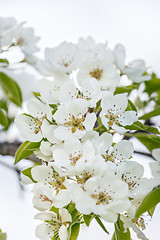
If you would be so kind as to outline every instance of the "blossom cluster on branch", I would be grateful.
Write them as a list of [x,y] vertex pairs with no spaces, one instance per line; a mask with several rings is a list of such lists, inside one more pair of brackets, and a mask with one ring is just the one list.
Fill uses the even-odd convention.
[[[135,60],[127,65],[125,61],[126,55],[124,46],[117,44],[114,49],[110,49],[106,43],[96,43],[91,37],[85,38],[80,38],[77,44],[65,42],[53,48],[46,48],[44,61],[33,55],[38,49],[36,45],[39,38],[34,36],[32,28],[24,28],[22,24],[17,24],[14,19],[0,19],[0,55],[18,45],[25,56],[21,62],[27,62],[43,76],[38,82],[37,92],[33,92],[33,98],[29,100],[27,106],[28,112],[17,117],[15,123],[25,141],[16,152],[15,164],[33,153],[41,160],[41,164],[22,170],[22,184],[33,184],[33,205],[39,212],[35,217],[43,222],[36,227],[36,237],[42,240],[56,239],[64,240],[77,239],[81,224],[89,225],[93,217],[106,233],[108,233],[102,221],[114,223],[115,231],[112,240],[131,239],[129,228],[136,232],[138,238],[143,240],[147,239],[142,231],[146,228],[143,213],[147,211],[151,214],[151,210],[158,202],[150,203],[154,197],[160,183],[159,174],[160,170],[159,157],[160,144],[159,129],[149,125],[145,125],[143,121],[159,114],[159,109],[155,107],[151,112],[141,115],[141,104],[148,104],[150,100],[146,103],[137,98],[136,107],[129,97],[134,90],[139,92],[145,81],[145,91],[159,105],[157,95],[152,94],[158,89],[150,88],[148,83],[158,80],[153,73],[148,75],[144,60]],[[133,159],[134,147],[129,138],[135,137],[147,147],[157,161],[150,164],[152,175],[151,179],[144,177],[144,167]],[[14,102],[17,106],[21,106],[22,101],[18,85],[6,75],[4,69],[10,63],[2,58],[1,62],[0,83],[4,92],[10,101]],[[5,121],[4,109],[0,110],[1,115]],[[6,82],[9,83],[6,91]],[[6,126],[1,120],[1,125]],[[145,203],[149,197],[149,203]]]
[[[146,195],[156,186],[154,178],[149,179],[144,177],[144,167],[131,159],[134,151],[132,142],[128,140],[121,140],[116,143],[114,140],[116,133],[123,134],[127,132],[127,127],[138,121],[137,109],[129,109],[127,93],[116,94],[115,91],[121,80],[121,76],[126,75],[132,81],[138,83],[150,79],[150,75],[144,75],[146,68],[143,60],[135,60],[126,67],[125,62],[125,48],[119,44],[112,50],[108,48],[106,44],[96,44],[92,38],[78,40],[78,44],[64,42],[57,47],[51,49],[47,48],[45,52],[45,60],[39,60],[34,67],[43,73],[41,74],[54,78],[50,79],[43,78],[39,82],[39,92],[35,93],[35,97],[28,102],[28,114],[23,114],[16,118],[16,125],[25,140],[32,142],[40,142],[34,152],[37,157],[42,160],[42,165],[30,169],[31,177],[30,181],[34,182],[33,193],[33,204],[40,212],[35,217],[43,221],[36,229],[36,236],[41,239],[58,239],[65,240],[70,239],[71,231],[74,225],[84,223],[86,216],[100,218],[108,222],[116,223],[118,219],[124,223],[124,233],[131,227],[140,239],[147,239],[141,231],[145,228],[145,222],[142,216],[135,219],[136,210]],[[22,172],[22,176],[24,183],[26,178]]]

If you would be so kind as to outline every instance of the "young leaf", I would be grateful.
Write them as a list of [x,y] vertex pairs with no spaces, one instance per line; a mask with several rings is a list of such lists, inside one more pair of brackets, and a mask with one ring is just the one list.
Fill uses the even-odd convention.
[[137,113],[137,109],[133,103],[129,100],[128,101],[128,105],[126,109],[126,111],[136,111]]
[[145,81],[145,90],[143,90],[149,94],[149,97],[152,93],[157,91],[160,90],[160,79],[157,78],[156,74],[152,73],[152,77],[151,80],[147,81]]
[[15,163],[13,164],[17,164],[20,160],[24,159],[33,154],[33,150],[34,152],[38,147],[39,149],[40,143],[41,142],[35,142],[25,141],[25,142],[21,144],[21,145],[16,152],[15,157]]
[[76,240],[78,237],[79,232],[80,228],[80,223],[76,223],[71,226],[71,231],[69,240]]
[[154,110],[146,114],[145,114],[138,119],[141,119],[146,120],[151,118],[152,117],[160,115],[160,107],[159,107]]
[[156,134],[160,134],[160,133],[157,128],[142,124],[140,121],[138,121],[134,122],[132,125],[128,125],[124,127],[127,129],[132,130],[138,130],[142,131],[149,132]]
[[73,204],[72,202],[66,207],[69,213],[71,213],[75,208],[75,204]]
[[0,99],[0,108],[1,108],[7,112],[8,112],[8,110],[7,101],[4,99]]
[[102,229],[108,234],[109,234],[109,233],[102,222],[100,218],[96,216],[95,219]]
[[89,226],[91,222],[94,217],[94,215],[92,214],[88,215],[84,215],[83,213],[83,218],[86,225],[86,226],[90,227]]
[[4,66],[5,64],[5,66],[9,65],[9,63],[7,59],[4,59],[0,58],[0,63],[4,64],[2,65]]
[[131,240],[130,232],[129,229],[125,230],[123,224],[123,223],[120,219],[120,217],[118,217],[118,219],[116,223],[115,224],[115,232],[112,238],[112,240]]
[[111,240],[116,240],[116,238],[115,231],[114,233]]
[[156,206],[152,207],[149,211],[148,209],[148,214],[152,217],[154,213]]
[[4,92],[9,100],[16,104],[16,105],[21,107],[22,102],[22,98],[21,91],[18,85],[12,78],[8,77],[5,73],[1,72],[0,73],[0,85],[2,88]]
[[22,170],[22,174],[23,174],[28,177],[32,180],[32,182],[36,183],[36,182],[32,177],[31,171],[32,167]]
[[6,240],[6,236],[7,237],[5,232],[4,234],[0,228],[0,240]]
[[59,214],[59,208],[55,208],[53,205],[52,208],[49,210],[56,213],[57,214]]
[[140,85],[136,84],[135,85],[123,86],[117,87],[115,91],[115,94],[119,94],[127,92],[129,94],[132,90],[137,89],[138,89],[138,86]]
[[157,188],[156,188],[152,191],[145,197],[140,205],[137,210],[135,216],[135,218],[137,218],[145,212],[155,207],[160,201],[160,187],[159,187]]
[[154,149],[156,148],[160,148],[160,137],[156,135],[152,135],[145,133],[136,133],[132,135],[135,137],[141,142],[145,145],[150,152]]
[[8,119],[3,111],[0,109],[0,124],[5,127],[9,126],[8,125]]

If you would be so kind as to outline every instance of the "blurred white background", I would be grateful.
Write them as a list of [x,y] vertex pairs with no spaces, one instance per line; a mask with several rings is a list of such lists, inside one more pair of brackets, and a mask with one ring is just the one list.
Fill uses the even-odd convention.
[[[147,66],[160,75],[160,1],[158,0],[104,0],[14,0],[0,0],[0,12],[1,16],[6,17],[13,16],[19,21],[26,21],[28,26],[34,27],[37,36],[42,37],[39,46],[42,50],[46,47],[51,47],[55,46],[64,40],[76,42],[79,37],[86,37],[90,35],[97,41],[108,41],[109,46],[113,47],[117,43],[122,43],[126,47],[127,53],[127,61],[138,58],[145,59]],[[17,181],[15,172],[0,165],[0,228],[7,232],[8,236],[7,240],[32,240],[36,239],[34,235],[34,230],[37,223],[34,219],[35,210],[33,210],[32,203],[31,187],[22,192]],[[93,223],[90,229],[83,229],[78,239],[90,239],[95,240],[98,238],[102,240],[108,240],[112,237],[107,235],[97,225]],[[156,212],[152,222],[149,225],[146,234],[149,240],[159,240],[158,234],[160,225],[160,207]],[[13,159],[3,158],[3,161],[7,161],[13,164]],[[108,225],[107,229],[112,229]],[[134,240],[137,240],[134,235]]]

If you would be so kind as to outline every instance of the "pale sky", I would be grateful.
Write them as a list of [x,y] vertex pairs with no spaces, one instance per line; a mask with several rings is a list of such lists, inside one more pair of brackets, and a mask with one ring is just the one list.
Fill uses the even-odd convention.
[[[53,47],[63,41],[77,41],[79,37],[86,37],[90,35],[98,41],[108,41],[109,46],[113,47],[117,43],[122,43],[126,48],[128,61],[138,58],[144,59],[149,67],[160,74],[160,0],[81,0],[0,0],[0,8],[1,16],[13,16],[19,21],[26,21],[28,26],[33,27],[37,35],[41,37],[39,46],[43,49],[46,47]],[[5,168],[0,165],[0,228],[8,232],[8,240],[35,240],[34,231],[36,223],[33,219],[35,212],[32,206],[32,202],[31,187],[22,193],[20,189],[14,172]],[[97,240],[97,238],[107,240],[111,239],[111,236],[106,235],[99,227],[93,223],[90,229],[84,229],[77,240],[88,239]],[[160,225],[160,206],[153,219],[153,222],[149,224],[146,234],[150,240],[157,240],[157,235]],[[13,162],[5,157],[5,161]],[[112,229],[108,225],[108,230]]]

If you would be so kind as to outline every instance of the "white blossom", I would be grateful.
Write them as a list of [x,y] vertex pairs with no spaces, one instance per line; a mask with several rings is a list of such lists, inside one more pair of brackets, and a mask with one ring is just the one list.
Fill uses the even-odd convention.
[[111,222],[116,222],[118,214],[119,213],[123,212],[129,208],[130,204],[128,197],[128,188],[127,184],[122,181],[119,177],[115,175],[114,170],[108,166],[103,171],[100,175],[93,176],[86,180],[82,188],[80,184],[75,183],[71,184],[71,192],[73,201],[76,203],[76,208],[81,212],[85,214],[89,214],[93,212],[94,213],[99,215],[105,220]]
[[39,166],[32,168],[31,173],[34,180],[38,182],[38,184],[40,183],[46,187],[47,188],[54,192],[54,195],[52,201],[55,207],[60,208],[65,206],[70,203],[71,200],[70,195],[67,189],[68,187],[68,183],[66,178],[64,177],[66,176],[61,176],[56,172],[54,171],[53,173],[53,169],[51,167],[42,165],[40,166]]
[[102,109],[101,113],[100,114],[103,125],[108,129],[111,128],[120,133],[124,133],[126,130],[122,126],[130,125],[139,119],[136,112],[134,111],[125,111],[127,107],[128,103],[128,100],[126,94],[122,94],[112,95],[111,93],[107,93],[102,99],[101,105]]
[[54,235],[59,236],[60,240],[67,240],[68,236],[68,232],[67,228],[68,228],[70,222],[72,222],[72,218],[67,209],[63,208],[59,209],[59,218],[56,213],[49,211],[51,212],[44,212],[38,213],[35,217],[35,218],[40,220],[45,221],[45,222],[41,224],[36,227],[36,237],[43,240],[48,240],[54,236]]
[[96,116],[95,113],[87,113],[88,109],[88,104],[85,100],[81,99],[76,99],[70,103],[65,105],[60,106],[56,112],[53,117],[58,125],[57,129],[54,132],[55,137],[61,140],[67,139],[68,138],[72,135],[78,138],[80,138],[85,135],[86,131],[89,131],[93,129],[96,120]]

